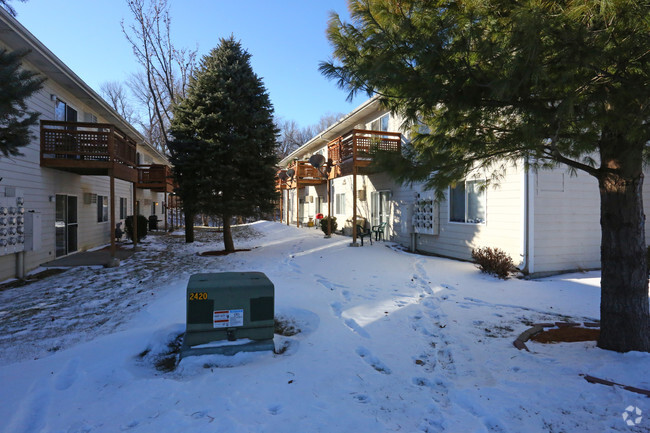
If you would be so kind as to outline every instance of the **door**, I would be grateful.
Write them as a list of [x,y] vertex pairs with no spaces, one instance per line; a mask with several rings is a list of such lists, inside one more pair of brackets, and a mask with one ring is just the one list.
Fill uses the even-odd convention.
[[371,218],[373,226],[378,225],[384,222],[388,223],[390,216],[390,207],[391,191],[376,191],[371,193]]
[[78,222],[77,217],[77,197],[65,195],[57,194],[56,199],[55,226],[55,243],[56,257],[63,256],[73,252],[77,251]]

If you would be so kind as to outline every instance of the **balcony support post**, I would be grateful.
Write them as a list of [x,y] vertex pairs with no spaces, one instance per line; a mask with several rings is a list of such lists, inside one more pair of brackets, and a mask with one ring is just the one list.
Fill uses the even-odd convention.
[[109,203],[110,214],[109,221],[110,250],[111,264],[115,261],[116,253],[116,249],[115,226],[116,222],[115,217],[115,181],[114,170],[116,162],[115,159],[115,153],[114,132],[112,128],[108,137],[108,148],[110,167],[108,171],[109,177],[109,192],[110,196]]
[[110,216],[109,220],[110,222],[109,232],[110,240],[110,251],[111,261],[115,260],[116,254],[116,242],[115,229],[116,225],[115,208],[115,183],[114,170],[109,168],[109,180],[110,206]]
[[299,186],[297,183],[296,188],[296,220],[297,218],[296,225],[298,227],[300,227],[300,223],[299,225],[300,220],[300,216],[299,212],[300,208],[299,197]]
[[356,133],[353,136],[353,153],[353,162],[352,160],[353,166],[353,205],[352,232],[353,241],[349,246],[359,246],[357,239],[357,229],[356,225],[357,215],[357,167],[356,162],[357,158]]
[[165,189],[164,196],[164,228],[166,234],[168,230],[168,207],[167,196],[167,192]]
[[[329,174],[328,176],[327,185],[328,207],[328,228],[327,233],[325,237],[330,239],[332,232],[331,224],[332,214],[332,204],[331,185],[331,181],[329,178]],[[329,163],[328,166],[329,168]]]
[[138,206],[136,194],[137,188],[135,183],[133,183],[133,195],[132,199],[133,203],[133,221],[132,219],[133,226],[133,249],[135,252],[137,247],[138,219]]

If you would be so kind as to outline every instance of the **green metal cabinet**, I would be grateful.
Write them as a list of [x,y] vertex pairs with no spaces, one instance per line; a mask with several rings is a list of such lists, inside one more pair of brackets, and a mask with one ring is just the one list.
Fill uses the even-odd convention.
[[[274,285],[262,272],[225,272],[221,273],[204,273],[191,275],[186,292],[186,329],[182,350],[182,356],[210,353],[232,354],[242,351],[273,350],[274,322]],[[244,344],[238,344],[242,339]]]

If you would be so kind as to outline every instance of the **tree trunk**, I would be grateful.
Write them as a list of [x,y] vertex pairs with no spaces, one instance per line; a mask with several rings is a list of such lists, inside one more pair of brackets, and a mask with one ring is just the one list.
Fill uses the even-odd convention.
[[235,252],[232,236],[231,227],[231,216],[225,214],[222,216],[223,222],[222,220],[223,226],[223,233],[225,252]]
[[643,179],[640,150],[636,158],[628,158],[624,162],[620,158],[603,159],[603,168],[613,169],[614,173],[606,172],[599,177],[599,185],[601,204],[601,264],[602,268],[601,289],[601,330],[598,347],[619,352],[636,351],[650,352],[650,323],[645,234],[645,219],[642,196]]
[[195,214],[189,213],[186,210],[185,215],[185,239],[186,243],[193,243],[194,241],[194,220]]

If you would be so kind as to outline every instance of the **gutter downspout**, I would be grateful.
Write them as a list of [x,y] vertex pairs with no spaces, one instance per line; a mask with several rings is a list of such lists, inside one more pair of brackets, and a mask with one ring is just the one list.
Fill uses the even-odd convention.
[[522,271],[528,275],[534,274],[534,193],[533,189],[534,183],[532,179],[533,174],[531,170],[528,157],[526,157],[524,164],[524,181],[523,226],[523,256]]

